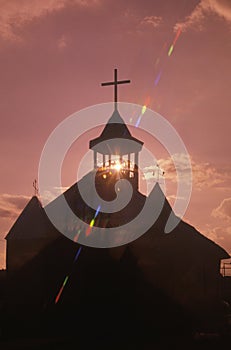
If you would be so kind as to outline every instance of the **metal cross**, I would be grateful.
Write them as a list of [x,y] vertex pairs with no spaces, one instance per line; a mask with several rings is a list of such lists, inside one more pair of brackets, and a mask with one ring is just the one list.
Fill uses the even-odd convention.
[[36,178],[33,182],[34,191],[34,195],[37,196],[38,194],[38,189],[37,182]]
[[123,84],[130,83],[130,80],[124,80],[118,81],[117,78],[117,69],[114,69],[114,80],[113,82],[109,82],[101,83],[101,86],[105,86],[114,85],[114,97],[115,109],[117,109],[118,94],[118,90],[117,87],[119,84]]

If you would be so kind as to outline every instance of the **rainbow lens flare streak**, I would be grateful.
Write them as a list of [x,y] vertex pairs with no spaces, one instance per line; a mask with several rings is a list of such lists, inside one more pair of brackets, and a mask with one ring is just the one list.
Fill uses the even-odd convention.
[[[66,276],[62,285],[55,299],[55,304],[57,304],[63,292],[65,285],[66,285],[69,278],[71,274],[70,272],[70,274]],[[82,246],[80,247],[79,248],[74,259],[73,264],[77,261],[82,249]]]
[[89,236],[91,232],[91,230],[95,223],[95,220],[99,213],[101,208],[100,204],[99,206],[98,206],[93,219],[91,221],[87,230],[86,231],[86,236]]
[[[182,32],[182,31],[181,27],[178,27],[177,32],[173,41],[171,45],[168,50],[167,55],[169,57],[171,56],[174,50],[176,43],[178,40]],[[135,125],[135,127],[138,127],[140,123],[142,116],[146,110],[146,105],[148,104],[145,104],[142,108],[142,112],[140,116],[139,116]],[[156,88],[162,76],[162,68],[158,73],[155,79],[154,84]],[[164,55],[163,54],[163,53],[167,47],[167,43],[165,43],[162,48],[160,56]],[[156,60],[155,65],[155,69],[158,66],[161,60],[159,56]]]
[[181,27],[179,27],[177,31],[176,35],[171,46],[170,47],[168,52],[168,56],[170,57],[173,51],[177,41],[178,40],[181,33]]
[[143,105],[140,116],[139,117],[135,125],[135,127],[138,127],[140,123],[142,117],[146,111],[147,107],[146,105]]
[[162,71],[160,71],[157,76],[154,83],[155,85],[156,86],[157,86],[159,82],[161,77]]
[[174,48],[173,44],[172,44],[169,49],[168,54],[169,58],[170,57],[172,53]]
[[[57,304],[60,299],[61,296],[63,292],[65,286],[71,274],[70,272],[70,274],[66,276],[62,285],[55,299],[55,304]],[[95,220],[99,213],[101,208],[100,204],[99,206],[98,206],[93,219],[91,221],[87,231],[86,230],[86,235],[87,237],[90,233],[93,226],[94,226]],[[76,254],[74,259],[73,264],[74,265],[78,259],[82,249],[82,245],[78,250]],[[75,241],[77,241],[76,237],[78,237],[81,231],[80,229],[79,229],[75,237]]]
[[82,248],[82,246],[80,247],[79,248],[74,259],[74,264],[76,262],[81,252]]

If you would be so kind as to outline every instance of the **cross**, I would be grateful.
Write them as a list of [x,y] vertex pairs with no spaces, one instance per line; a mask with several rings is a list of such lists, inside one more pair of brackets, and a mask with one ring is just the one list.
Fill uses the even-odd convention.
[[118,81],[117,78],[117,69],[114,69],[114,80],[113,82],[109,82],[101,83],[101,86],[105,86],[114,85],[114,95],[115,111],[117,108],[117,98],[118,94],[117,90],[117,86],[120,84],[130,83],[130,80],[124,80]]
[[36,197],[38,194],[37,180],[36,179],[33,181],[34,193]]
[[158,164],[156,164],[156,166],[157,170],[156,171],[153,171],[153,176],[155,176],[156,172],[157,171],[157,181],[155,181],[159,183],[160,178],[160,174],[162,176],[164,176],[165,172],[161,169],[160,168]]

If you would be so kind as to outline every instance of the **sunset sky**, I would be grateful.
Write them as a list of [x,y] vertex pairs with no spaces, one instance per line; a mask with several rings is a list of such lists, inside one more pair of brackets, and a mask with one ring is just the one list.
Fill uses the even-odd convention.
[[[112,88],[102,88],[99,83],[113,80],[113,69],[118,67],[119,79],[131,79],[131,84],[121,87],[119,91],[120,101],[144,105],[149,99],[149,107],[164,116],[179,133],[190,154],[193,168],[193,191],[191,201],[184,219],[231,253],[231,168],[230,164],[231,86],[231,0],[117,0],[0,0],[0,61],[1,93],[0,114],[1,118],[0,137],[0,162],[1,166],[0,197],[0,267],[4,266],[5,252],[5,235],[19,214],[33,194],[32,182],[38,175],[38,166],[41,152],[49,135],[58,124],[71,114],[83,108],[113,100]],[[171,164],[168,158],[163,159],[163,154],[158,154],[158,149],[154,155],[159,159],[166,173],[166,178],[174,182]],[[76,169],[69,169],[69,175],[67,187],[75,182]],[[170,55],[167,54],[180,27],[181,32]],[[88,147],[87,140],[83,149]]]

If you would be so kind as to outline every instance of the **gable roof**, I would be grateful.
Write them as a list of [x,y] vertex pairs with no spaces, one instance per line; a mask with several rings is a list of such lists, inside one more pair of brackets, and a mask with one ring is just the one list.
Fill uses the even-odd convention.
[[[6,240],[17,239],[32,239],[45,238],[50,236],[52,226],[46,215],[46,214],[39,200],[36,196],[33,196],[28,203],[15,222],[11,228],[9,232],[5,238]],[[47,234],[49,230],[49,235]]]
[[[219,259],[227,259],[231,257],[229,255],[224,249],[214,242],[206,237],[190,225],[181,220],[174,230],[169,234],[164,235],[164,227],[172,209],[158,183],[157,182],[149,196],[151,208],[152,206],[155,211],[155,204],[163,200],[165,201],[159,217],[150,229],[142,236],[142,240],[153,240],[154,237],[161,236],[165,237],[165,243],[168,241],[172,248],[177,244],[187,247],[192,251],[197,251],[199,255],[204,254],[206,251]],[[59,234],[50,222],[39,200],[36,196],[33,196],[15,222],[5,238],[9,240],[13,239],[17,240],[28,239],[51,238],[57,238]],[[70,206],[75,213],[76,210],[75,206],[79,207],[80,211],[88,209],[83,201],[75,183],[64,194]],[[112,215],[111,222],[117,222],[125,217],[129,217],[131,208],[127,208],[125,211],[126,215],[122,215],[123,211],[119,213],[119,217],[117,214]],[[136,206],[139,202],[141,205],[146,198],[137,191],[136,202]],[[49,204],[56,207],[59,202],[59,197]],[[116,218],[113,220],[113,215]]]

